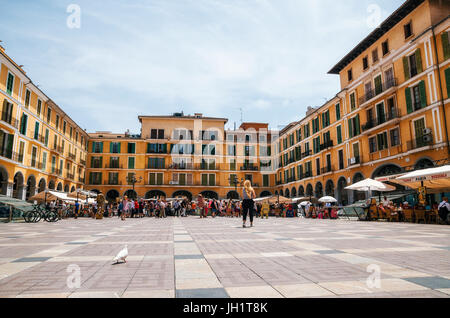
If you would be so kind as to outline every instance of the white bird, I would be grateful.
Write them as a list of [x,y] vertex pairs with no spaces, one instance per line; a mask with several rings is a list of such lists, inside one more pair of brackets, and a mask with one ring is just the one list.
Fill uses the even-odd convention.
[[117,263],[118,265],[119,261],[122,261],[126,263],[126,258],[128,255],[128,249],[126,244],[125,247],[118,253],[114,259],[116,265]]

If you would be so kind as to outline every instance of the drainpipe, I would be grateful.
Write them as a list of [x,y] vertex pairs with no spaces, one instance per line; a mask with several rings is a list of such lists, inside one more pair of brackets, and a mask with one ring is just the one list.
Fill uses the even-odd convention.
[[439,86],[441,98],[441,104],[443,113],[445,130],[446,137],[447,143],[447,151],[450,156],[449,138],[448,135],[447,122],[447,118],[445,110],[445,105],[443,97],[443,93],[441,76],[439,64],[437,47],[436,40],[436,36],[434,30],[435,26],[431,27],[433,38],[434,48],[436,57],[436,61],[435,64],[437,68],[438,72]]

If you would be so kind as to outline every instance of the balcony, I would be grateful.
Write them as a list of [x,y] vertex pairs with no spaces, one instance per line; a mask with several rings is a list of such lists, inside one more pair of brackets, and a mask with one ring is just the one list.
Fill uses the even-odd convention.
[[74,153],[69,153],[68,156],[68,158],[74,161],[76,160],[76,154]]
[[320,144],[320,151],[327,149],[331,147],[333,147],[333,140],[329,140],[327,141],[322,144]]
[[14,117],[6,112],[2,112],[1,115],[1,121],[2,121],[12,126],[17,129],[18,129],[19,125],[19,121]]
[[115,164],[106,164],[105,167],[105,169],[123,169],[123,165]]
[[431,134],[428,134],[409,141],[407,141],[407,149],[408,151],[418,149],[423,147],[432,146],[433,144],[433,138]]
[[166,169],[166,166],[164,165],[148,165],[147,164],[146,169],[155,170],[161,170]]
[[122,185],[122,181],[116,180],[105,180],[104,183],[104,185]]
[[244,165],[240,167],[240,170],[243,171],[259,171],[259,167],[258,166],[250,165]]
[[328,166],[326,167],[322,167],[321,169],[321,173],[324,174],[329,173],[334,171],[334,167],[332,166]]
[[312,152],[311,150],[307,150],[309,151],[305,151],[304,154],[303,152],[301,157],[304,158],[309,156],[313,153]]
[[81,165],[86,166],[86,160],[81,159],[80,162]]
[[72,180],[76,179],[74,177],[74,174],[67,173],[67,178]]
[[194,170],[194,164],[190,163],[185,163],[181,164],[173,164],[169,165],[168,169],[177,170]]
[[369,118],[366,123],[362,126],[362,131],[364,132],[376,127],[387,122],[397,118],[400,118],[400,111],[396,108],[393,109],[393,110],[387,113],[385,117],[381,117]]
[[2,149],[0,151],[0,156],[8,159],[12,159],[13,155],[13,154],[12,150]]
[[378,88],[372,89],[367,91],[364,95],[359,98],[359,105],[361,105],[365,103],[375,97],[381,94],[391,88],[397,86],[397,79],[395,78],[393,79],[392,79],[382,83],[382,85]]
[[358,156],[348,159],[348,166],[357,165],[357,164],[361,164],[361,157],[359,156]]

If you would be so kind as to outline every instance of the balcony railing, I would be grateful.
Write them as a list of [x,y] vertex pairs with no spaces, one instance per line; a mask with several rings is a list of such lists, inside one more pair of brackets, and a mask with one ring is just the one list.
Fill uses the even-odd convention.
[[68,179],[74,180],[74,174],[72,174],[68,173],[67,176]]
[[259,169],[259,167],[258,166],[248,165],[244,165],[240,167],[240,170],[243,171],[258,171]]
[[433,145],[433,138],[431,134],[429,135],[425,135],[409,141],[407,141],[407,147],[408,151],[424,147]]
[[398,79],[394,78],[393,79],[383,82],[379,88],[376,87],[365,92],[365,94],[359,98],[359,105],[363,104],[366,102],[379,95],[391,88],[397,86],[397,80]]
[[71,159],[75,161],[76,159],[76,154],[74,153],[69,153],[68,155],[69,159]]
[[104,183],[104,185],[122,185],[122,181],[116,180],[105,180]]
[[168,169],[177,170],[194,170],[194,164],[190,163],[186,163],[182,164],[173,164],[169,165]]
[[86,160],[80,160],[80,164],[84,166],[86,166]]
[[399,118],[400,118],[400,111],[396,108],[387,113],[386,116],[382,117],[369,118],[366,123],[362,126],[362,130],[365,131],[369,130],[382,124],[394,119]]
[[320,144],[320,150],[324,150],[329,148],[332,147],[333,147],[333,140],[327,140],[329,141],[324,142],[326,143]]
[[123,169],[123,165],[117,164],[106,164],[105,167],[105,169]]
[[348,159],[348,166],[359,164],[361,163],[361,157],[359,156],[358,156]]
[[324,174],[329,173],[334,171],[334,166],[328,166],[326,167],[322,167],[321,169],[321,173]]
[[301,157],[304,158],[310,156],[312,152],[313,151],[309,150],[304,152],[303,152]]
[[2,112],[1,115],[1,121],[5,122],[14,127],[14,128],[18,128],[19,126],[19,121],[14,117],[6,112]]
[[166,169],[166,166],[164,165],[148,165],[147,164],[146,169],[157,170],[159,170]]

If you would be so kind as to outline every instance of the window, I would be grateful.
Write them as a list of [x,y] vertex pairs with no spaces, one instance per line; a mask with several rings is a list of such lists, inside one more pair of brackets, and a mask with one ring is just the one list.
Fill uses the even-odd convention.
[[405,91],[405,95],[407,107],[407,112],[408,114],[425,107],[427,106],[426,94],[425,83],[424,81],[420,81],[419,84],[411,88],[406,88]]
[[369,149],[370,153],[373,153],[377,151],[377,147],[375,135],[374,137],[370,137],[369,140]]
[[109,172],[109,185],[117,185],[119,184],[118,175],[120,175],[116,172]]
[[336,117],[336,121],[340,120],[341,118],[341,114],[340,105],[339,103],[335,105]]
[[147,153],[159,153],[164,154],[162,153],[167,153],[167,144],[147,144]]
[[44,143],[46,147],[48,147],[49,137],[49,129],[46,129],[45,134],[45,138]]
[[14,75],[10,73],[8,73],[7,86],[6,91],[8,95],[12,95],[14,83]]
[[388,40],[387,40],[383,42],[382,45],[382,50],[383,56],[384,56],[389,53],[389,47]]
[[399,132],[399,128],[395,128],[395,129],[390,130],[390,143],[391,147],[400,145],[400,139]]
[[344,168],[344,161],[343,150],[339,150],[338,154],[339,160],[339,170],[345,169]]
[[377,135],[378,149],[380,151],[388,148],[387,133],[385,132],[382,133]]
[[56,114],[55,121],[55,125],[56,129],[59,129],[59,116],[60,115]]
[[27,88],[25,95],[25,107],[28,108],[30,104],[31,94],[31,93]]
[[368,62],[368,58],[367,56],[363,58],[363,69],[366,70],[369,66]]
[[403,57],[403,64],[405,80],[407,80],[415,76],[423,71],[422,64],[421,49],[420,51],[420,48],[415,51],[415,53],[408,56]]
[[350,99],[351,111],[355,110],[356,108],[356,101],[355,92],[352,92],[350,95]]
[[201,169],[204,170],[216,170],[215,159],[202,159],[201,165]]
[[236,161],[235,159],[231,159],[229,165],[230,163],[230,170],[235,171],[236,169]]
[[40,99],[38,99],[37,106],[37,115],[40,116],[41,111],[42,103]]
[[60,159],[60,166],[59,175],[62,176],[63,172],[63,159]]
[[120,167],[119,162],[119,157],[110,157],[110,167],[108,168],[117,169]]
[[3,105],[2,118],[1,116],[2,121],[4,121],[10,124],[12,124],[12,118],[13,108],[13,104],[8,102],[5,98]]
[[360,134],[360,126],[359,113],[358,115],[348,120],[349,132],[349,137],[352,138]]
[[19,145],[18,162],[23,163],[24,155],[25,142],[20,140]]
[[202,174],[201,177],[202,186],[215,186],[215,174]]
[[95,153],[103,153],[103,142],[92,142],[92,150],[93,148],[92,152]]
[[375,94],[377,95],[381,93],[383,89],[382,86],[382,79],[381,74],[377,76],[374,79],[375,90]]
[[404,31],[405,39],[407,39],[412,36],[412,22],[407,23],[409,24],[404,25]]
[[372,59],[373,63],[379,62],[378,61],[378,49],[376,49],[372,51]]
[[127,147],[129,155],[130,154],[135,154],[136,152],[136,143],[128,143]]
[[323,128],[325,128],[329,126],[330,124],[330,119],[329,110],[325,111],[327,112],[322,113],[322,122]]
[[39,122],[35,122],[34,138],[36,140],[40,139],[39,138]]
[[70,125],[69,134],[70,139],[72,139],[73,133],[73,129]]
[[20,133],[24,135],[26,135],[27,129],[27,123],[28,115],[27,115],[24,113],[23,113],[21,118],[20,127]]
[[55,173],[56,165],[56,157],[54,156],[52,156],[51,169],[51,173]]
[[448,30],[447,32],[443,32],[441,35],[441,39],[443,48],[443,52],[444,60],[450,58],[450,33]]
[[313,139],[313,150],[315,154],[319,152],[320,152],[320,136],[319,136]]
[[337,144],[341,144],[343,140],[342,139],[342,126],[340,125],[336,127],[337,131]]
[[215,151],[215,145],[202,145],[202,154],[206,156],[210,155],[214,155],[216,154]]
[[347,73],[348,75],[348,80],[349,82],[353,80],[352,71],[352,69],[350,69],[350,71],[349,69]]
[[149,185],[163,185],[163,173],[149,173]]
[[110,145],[110,153],[120,153],[121,145],[121,143],[119,142],[111,142]]
[[316,160],[316,175],[320,175],[321,171],[320,170],[320,160],[318,157]]
[[47,156],[47,152],[43,152],[42,159],[42,170],[44,171],[46,170]]
[[95,168],[98,169],[102,168],[102,157],[91,157],[91,168]]
[[102,173],[100,172],[91,172],[89,176],[89,184],[94,185],[101,185],[102,181]]
[[151,129],[151,134],[150,139],[164,139],[164,134],[165,130],[163,129]]
[[263,178],[263,187],[267,187],[271,186],[269,184],[269,175],[264,175],[262,176]]
[[165,169],[165,159],[163,158],[148,158],[148,169]]
[[63,124],[63,134],[67,133],[66,132],[66,121],[64,121]]
[[228,155],[233,156],[237,155],[236,154],[236,146],[234,145],[229,145],[227,146],[228,150],[227,151]]
[[135,157],[129,157],[128,160],[128,169],[135,169]]

